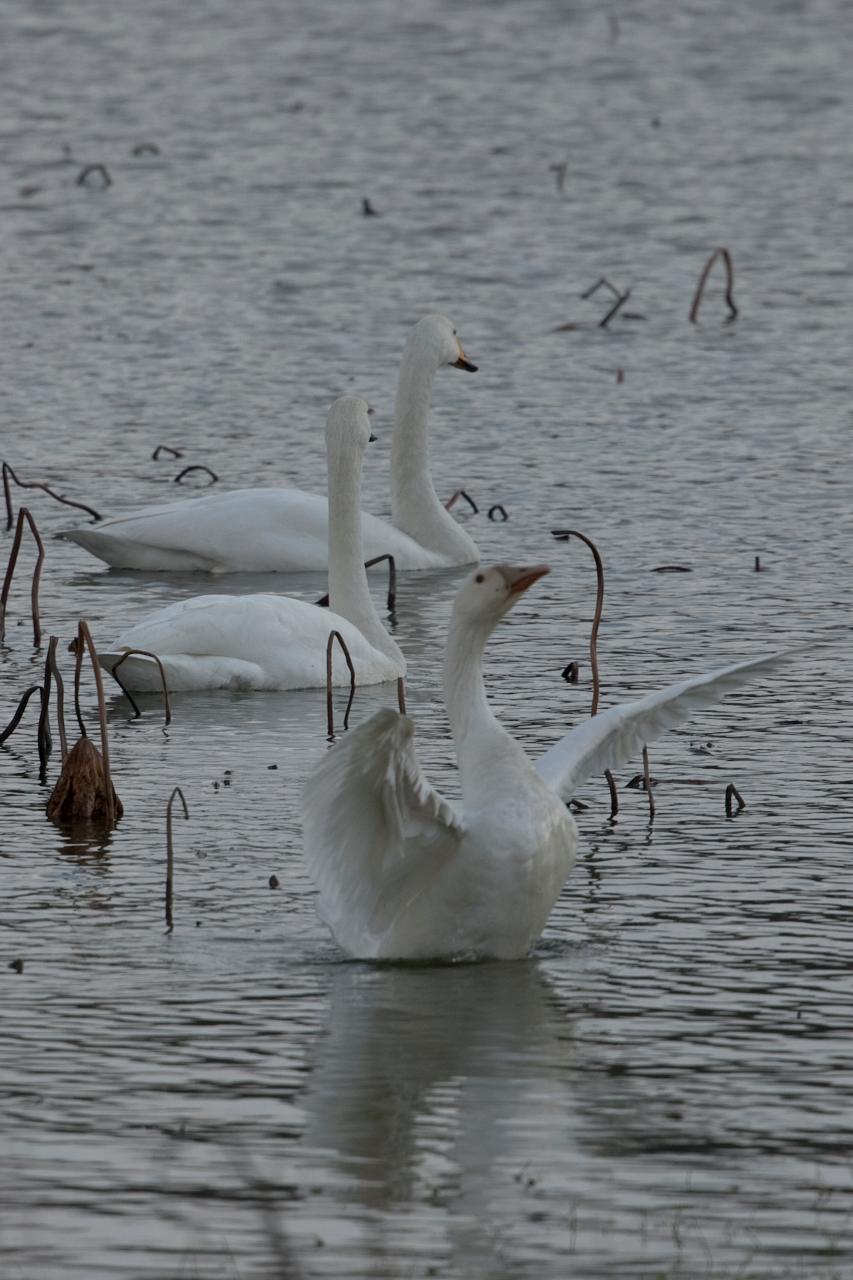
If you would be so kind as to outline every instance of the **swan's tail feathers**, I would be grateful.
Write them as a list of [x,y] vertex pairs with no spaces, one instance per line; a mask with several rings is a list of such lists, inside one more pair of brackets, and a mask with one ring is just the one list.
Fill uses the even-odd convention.
[[569,801],[586,778],[602,773],[606,768],[616,770],[641,751],[643,746],[690,717],[693,713],[714,703],[727,693],[788,664],[793,653],[788,651],[741,662],[700,676],[687,679],[636,701],[609,708],[572,729],[540,757],[536,764],[537,771],[565,801]]
[[165,571],[211,571],[215,566],[214,558],[189,549],[162,547],[125,537],[116,532],[110,532],[111,525],[98,527],[85,526],[63,530],[58,536],[76,543],[111,567],[121,569]]
[[430,784],[422,772],[414,749],[412,721],[396,712],[384,709],[348,734],[331,749],[307,780],[302,805],[305,856],[308,868],[320,892],[320,913],[344,949],[364,958],[378,954],[381,942],[401,910],[419,893],[424,875],[435,875],[446,858],[454,855],[464,826],[453,809]]
[[[254,663],[239,659],[216,656],[185,654],[172,654],[160,656],[169,693],[218,689],[247,690],[270,687],[263,669]],[[120,649],[113,651],[105,651],[98,654],[101,667],[114,674],[118,682],[133,693],[163,693],[159,664],[153,658],[134,652],[124,659],[115,673],[116,666],[127,650]]]

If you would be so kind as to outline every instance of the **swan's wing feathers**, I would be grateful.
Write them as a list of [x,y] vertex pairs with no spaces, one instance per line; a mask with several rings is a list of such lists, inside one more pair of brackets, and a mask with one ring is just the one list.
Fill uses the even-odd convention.
[[624,703],[600,713],[570,731],[542,755],[536,763],[537,771],[567,802],[586,778],[619,767],[642,750],[642,746],[684,721],[695,712],[716,702],[721,696],[787,663],[792,655],[786,652],[738,663],[704,675],[687,679],[631,703]]
[[451,805],[432,787],[421,770],[414,747],[412,720],[386,709],[349,733],[327,754],[309,778],[303,794],[302,812],[306,863],[320,891],[320,911],[339,939],[381,932],[387,928],[414,872],[434,864],[436,872],[463,835],[463,825]]

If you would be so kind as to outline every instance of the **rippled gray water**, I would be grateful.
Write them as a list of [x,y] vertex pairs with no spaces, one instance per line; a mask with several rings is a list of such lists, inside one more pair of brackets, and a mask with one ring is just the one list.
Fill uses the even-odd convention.
[[[554,571],[501,628],[488,651],[489,688],[505,722],[535,754],[590,708],[586,641],[595,583],[586,551],[549,534],[570,524],[599,541],[609,572],[600,648],[606,702],[771,646],[802,645],[785,675],[755,686],[651,749],[659,815],[650,830],[642,792],[623,791],[619,821],[610,825],[605,784],[585,787],[580,861],[530,962],[434,969],[348,964],[319,925],[299,852],[298,795],[307,770],[325,749],[322,693],[181,696],[167,733],[154,700],[134,722],[124,699],[110,695],[111,750],[126,817],[106,843],[63,835],[45,821],[32,728],[2,748],[0,1274],[19,1280],[275,1276],[747,1280],[853,1277],[850,823],[850,541],[851,15],[843,0],[618,4],[442,2],[117,4],[5,5],[0,67],[3,282],[1,313],[3,458],[110,514],[175,496],[177,463],[149,460],[159,442],[217,470],[223,483],[324,483],[322,424],[332,397],[353,389],[377,406],[365,505],[384,512],[395,368],[408,325],[430,309],[449,313],[480,373],[436,379],[433,465],[439,488],[506,505],[508,524],[459,512],[488,559],[551,561]],[[75,546],[50,539],[42,593],[45,627],[68,639],[81,612],[105,641],[146,609],[206,587],[197,580],[110,573]],[[457,574],[403,580],[396,633],[410,660],[410,701],[430,776],[456,795],[439,687],[440,649]],[[2,719],[36,674],[22,581],[14,588],[2,672]],[[717,278],[695,328],[686,319],[699,269],[714,244],[732,248],[741,318],[726,326]],[[191,816],[177,824],[176,929],[163,935],[164,802],[180,782]],[[636,319],[596,328],[607,302],[578,297],[603,272],[631,294]],[[316,599],[322,579],[217,579],[215,590],[289,589]],[[68,526],[74,514],[30,494],[45,536]],[[74,182],[86,163],[107,164],[114,185]],[[393,699],[376,688],[357,693],[358,719]],[[733,780],[748,808],[727,821],[722,796]],[[570,657],[584,663],[580,686],[559,679]],[[549,165],[567,162],[562,196]],[[692,573],[651,573],[676,562]]]

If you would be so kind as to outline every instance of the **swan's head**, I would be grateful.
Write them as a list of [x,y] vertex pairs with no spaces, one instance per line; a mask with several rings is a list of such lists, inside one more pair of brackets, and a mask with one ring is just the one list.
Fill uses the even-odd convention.
[[361,456],[369,443],[376,437],[372,435],[368,416],[372,411],[367,402],[360,397],[352,395],[345,395],[334,401],[329,411],[326,427],[326,442],[328,450],[337,450],[341,448],[356,449]]
[[452,322],[444,315],[437,314],[426,316],[420,320],[413,331],[411,341],[421,350],[431,352],[436,369],[446,365],[472,372],[477,371],[477,366],[468,360]]
[[454,613],[473,627],[491,629],[518,601],[528,588],[551,571],[549,566],[543,564],[531,566],[513,566],[502,564],[487,568],[481,567],[467,578],[458,592],[454,606]]

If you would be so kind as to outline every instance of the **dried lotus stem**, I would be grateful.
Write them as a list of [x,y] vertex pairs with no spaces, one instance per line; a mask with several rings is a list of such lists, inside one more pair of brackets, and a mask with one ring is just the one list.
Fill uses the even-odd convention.
[[350,691],[344,719],[344,730],[348,729],[348,720],[354,697],[355,689],[355,671],[348,648],[340,632],[336,630],[332,630],[329,635],[327,644],[326,657],[327,720],[327,735],[330,741],[334,739],[334,715],[332,685],[332,653],[334,641],[337,640],[343,652],[350,673]]
[[112,668],[111,674],[130,702],[134,712],[134,718],[138,718],[142,715],[140,710],[129,690],[117,674],[118,670],[127,658],[134,654],[152,659],[157,665],[160,676],[164,702],[165,720],[164,727],[168,727],[172,719],[169,692],[164,668],[160,657],[152,652],[136,648],[129,648],[124,651],[122,655]]
[[[597,715],[600,693],[600,680],[597,653],[597,637],[603,609],[604,591],[604,571],[602,559],[597,547],[586,535],[575,530],[560,530],[561,540],[573,536],[579,539],[590,549],[595,562],[597,583],[595,610],[591,628],[589,648],[591,669],[593,682],[593,694],[590,717]],[[617,788],[611,771],[607,769],[603,772],[609,786],[611,805],[611,820],[617,816],[619,807]]]
[[28,523],[38,548],[38,555],[32,578],[31,595],[31,605],[35,647],[39,647],[41,639],[41,630],[38,595],[41,571],[45,556],[44,545],[32,515],[27,508],[20,508],[18,515],[14,538],[0,600],[0,642],[5,638],[5,627],[6,607],[22,539],[24,521]]
[[219,476],[204,464],[193,464],[183,469],[174,479],[174,483],[181,483],[184,477],[193,472],[201,471],[206,472],[210,478],[209,487],[218,481]]
[[469,505],[473,513],[477,514],[479,510],[477,505],[465,490],[460,488],[455,491],[445,503],[445,509],[449,511],[455,504],[459,498],[463,498]]
[[719,246],[712,252],[703,269],[698,283],[689,315],[690,323],[696,323],[706,283],[712,268],[718,258],[722,258],[725,268],[726,276],[725,300],[729,311],[728,322],[735,320],[739,313],[733,299],[734,273],[732,259],[728,249]]
[[655,803],[652,783],[649,766],[649,758],[647,746],[644,745],[642,754],[643,764],[643,771],[644,785],[647,792],[649,807],[649,822],[650,826],[654,822],[655,814]]
[[9,481],[10,477],[18,487],[39,489],[55,500],[65,505],[84,511],[93,517],[94,521],[100,521],[102,518],[100,514],[90,507],[82,503],[70,500],[59,494],[55,493],[49,485],[39,482],[26,482],[19,479],[10,464],[4,461],[2,465],[2,476],[7,518],[6,528],[11,529],[14,522],[14,518]]
[[746,803],[735,785],[730,783],[726,788],[725,799],[725,806],[726,816],[730,818],[734,816],[732,804],[733,799],[737,802],[737,809],[734,813],[739,813],[746,807]]
[[166,830],[167,860],[165,894],[165,909],[166,931],[170,933],[173,928],[173,864],[174,860],[173,849],[172,818],[172,808],[175,797],[180,797],[185,820],[189,819],[188,808],[181,788],[176,786],[173,790],[167,803],[166,812]]
[[396,598],[396,564],[394,556],[389,553],[376,556],[365,562],[365,570],[387,560],[388,564],[388,580],[387,609],[389,614],[393,614],[395,610]]

